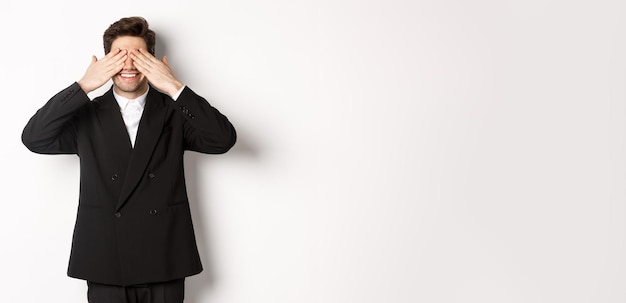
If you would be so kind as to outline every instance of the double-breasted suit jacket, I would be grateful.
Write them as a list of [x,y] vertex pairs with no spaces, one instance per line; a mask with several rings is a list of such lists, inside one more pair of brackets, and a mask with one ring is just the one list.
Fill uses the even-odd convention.
[[70,277],[111,285],[128,285],[167,281],[193,275],[203,271],[196,243],[184,177],[183,152],[187,150],[212,154],[224,153],[232,147],[237,139],[235,129],[226,117],[188,87],[184,89],[176,101],[150,86],[133,149],[112,89],[91,101],[76,82],[50,99],[28,122],[22,133],[22,142],[32,152],[44,154],[77,154],[80,160],[80,195],[68,269]]

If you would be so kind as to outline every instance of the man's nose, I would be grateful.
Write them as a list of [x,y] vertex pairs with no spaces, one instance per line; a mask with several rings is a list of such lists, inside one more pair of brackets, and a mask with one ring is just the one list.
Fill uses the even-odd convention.
[[127,53],[127,58],[124,63],[124,69],[134,69],[134,61],[131,59],[130,52]]

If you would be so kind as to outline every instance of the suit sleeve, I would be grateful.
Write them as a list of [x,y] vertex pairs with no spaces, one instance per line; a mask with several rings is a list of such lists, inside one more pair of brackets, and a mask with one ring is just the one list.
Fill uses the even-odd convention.
[[185,87],[176,101],[171,103],[175,111],[178,111],[184,118],[184,131],[185,149],[203,153],[214,154],[219,154],[227,152],[236,143],[236,132],[233,126],[226,116],[210,105],[207,100],[198,95],[188,87]]
[[22,133],[22,142],[30,151],[41,154],[77,154],[77,129],[75,121],[75,115],[79,109],[90,102],[88,97],[76,82],[54,96],[30,118]]

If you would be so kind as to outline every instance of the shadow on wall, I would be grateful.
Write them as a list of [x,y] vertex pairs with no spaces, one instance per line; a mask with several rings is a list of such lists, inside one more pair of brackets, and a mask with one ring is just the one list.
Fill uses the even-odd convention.
[[[206,215],[211,208],[212,196],[205,194],[211,192],[212,184],[206,180],[205,176],[210,170],[210,161],[221,161],[222,155],[209,155],[193,152],[185,152],[185,178],[190,206],[192,213],[195,234],[198,247],[203,266],[203,272],[186,280],[185,293],[185,302],[195,303],[204,302],[203,298],[209,295],[219,277],[215,270],[213,256],[213,242],[211,238],[211,224]],[[252,138],[246,135],[246,131],[233,120],[233,116],[227,112],[223,113],[231,120],[237,132],[237,143],[225,154],[230,157],[255,161],[259,161],[259,151]],[[172,40],[161,34],[165,31],[154,28],[157,35],[155,50],[155,56],[159,59],[168,54],[167,42]],[[184,66],[173,66],[175,75],[182,78],[186,74]],[[205,96],[210,103],[214,102]]]
[[[185,302],[195,303],[204,302],[203,297],[207,296],[212,290],[219,276],[214,267],[213,252],[213,248],[211,236],[211,225],[206,215],[212,201],[212,197],[202,193],[211,192],[211,184],[205,180],[204,176],[210,168],[209,161],[220,161],[221,155],[209,155],[193,152],[187,152],[185,155],[185,169],[187,188],[193,219],[195,233],[198,247],[204,270],[203,272],[186,280]],[[240,127],[234,122],[232,122],[237,132],[238,137],[236,143],[231,150],[227,152],[228,155],[237,159],[245,158],[249,160],[257,161],[259,153],[257,147],[252,144],[243,133]]]

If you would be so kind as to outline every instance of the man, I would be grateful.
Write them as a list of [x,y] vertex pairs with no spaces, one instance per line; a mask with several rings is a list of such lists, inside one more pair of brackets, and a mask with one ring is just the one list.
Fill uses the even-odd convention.
[[[80,195],[68,269],[68,276],[86,280],[88,284],[88,300],[93,303],[106,302],[183,302],[185,277],[200,273],[202,266],[196,244],[184,178],[183,153],[187,150],[210,154],[226,153],[236,142],[236,132],[228,119],[175,77],[165,56],[160,60],[154,57],[155,34],[142,17],[121,18],[113,24],[103,34],[105,56],[99,60],[94,56],[83,77],[51,98],[29,121],[23,130],[22,141],[30,151],[42,154],[78,154],[80,161]],[[87,94],[107,83],[111,78],[114,85],[106,93],[90,101]]]

